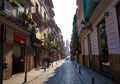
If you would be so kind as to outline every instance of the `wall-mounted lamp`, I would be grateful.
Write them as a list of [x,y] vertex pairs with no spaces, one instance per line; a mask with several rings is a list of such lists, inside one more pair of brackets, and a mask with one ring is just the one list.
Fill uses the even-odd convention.
[[82,28],[91,30],[92,32],[92,26],[87,20],[86,22],[82,20],[81,24]]
[[83,29],[85,27],[85,23],[82,19],[81,25]]

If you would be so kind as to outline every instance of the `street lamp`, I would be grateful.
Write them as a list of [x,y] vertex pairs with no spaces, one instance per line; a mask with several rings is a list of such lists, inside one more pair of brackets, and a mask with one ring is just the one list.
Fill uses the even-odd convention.
[[52,47],[53,45],[53,41],[49,42],[51,43],[51,54],[52,66],[53,68],[53,55],[52,57],[53,53]]

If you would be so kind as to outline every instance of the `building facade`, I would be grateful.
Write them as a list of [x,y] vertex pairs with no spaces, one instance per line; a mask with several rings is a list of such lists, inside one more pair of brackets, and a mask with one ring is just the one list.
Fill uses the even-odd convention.
[[77,10],[77,24],[79,41],[81,45],[81,52],[79,56],[80,60],[79,58],[80,63],[84,64],[87,67],[91,68],[96,71],[108,77],[112,78],[114,84],[119,84],[120,82],[119,78],[118,78],[120,75],[119,70],[120,72],[120,47],[120,39],[119,16],[119,4],[120,4],[119,0],[97,0],[99,1],[92,0],[94,1],[86,0],[77,0],[78,9]]
[[[0,26],[3,27],[5,31],[4,30],[5,35],[4,40],[5,38],[4,43],[4,49],[3,47],[4,54],[3,61],[7,63],[8,65],[7,67],[4,71],[4,79],[6,79],[7,78],[12,76],[10,75],[16,74],[22,72],[24,72],[28,66],[30,70],[31,66],[32,68],[30,60],[28,61],[26,60],[31,59],[30,53],[27,52],[31,52],[30,39],[29,40],[31,33],[31,29],[33,25],[33,23],[29,21],[25,18],[24,19],[24,14],[29,12],[29,7],[32,7],[33,5],[34,4],[30,1],[28,1],[32,4],[26,4],[22,2],[12,1],[11,2],[7,0],[5,0],[4,3],[4,11],[0,11],[0,24],[4,26]],[[32,19],[29,14],[28,16],[31,21]],[[26,67],[27,62],[29,62],[29,63]],[[22,6],[25,5],[24,7]],[[15,3],[17,4],[14,4]],[[24,5],[21,5],[22,4]],[[28,26],[29,25],[31,26]]]
[[[2,63],[6,63],[7,65],[7,66],[3,71],[3,79],[7,79],[11,77],[12,75],[17,74],[23,72],[27,73],[27,71],[40,67],[42,64],[42,59],[45,57],[49,57],[50,55],[49,51],[50,53],[49,43],[51,43],[53,41],[57,44],[58,41],[61,45],[61,49],[65,46],[61,44],[63,43],[62,39],[64,38],[59,39],[58,40],[56,36],[62,35],[61,34],[60,32],[59,35],[58,35],[58,31],[60,31],[60,29],[56,27],[56,23],[54,23],[54,11],[52,10],[54,6],[53,5],[52,0],[26,0],[14,0],[16,1],[8,0],[4,0],[4,2],[0,1],[0,50],[1,48],[0,53],[0,66],[2,66]],[[48,40],[51,39],[51,38],[49,35],[49,28],[50,29],[55,32],[52,34],[56,37],[52,37],[52,39],[52,40]],[[55,49],[58,50],[58,47]],[[53,26],[50,25],[53,24]],[[2,75],[1,73],[1,75],[0,78]]]

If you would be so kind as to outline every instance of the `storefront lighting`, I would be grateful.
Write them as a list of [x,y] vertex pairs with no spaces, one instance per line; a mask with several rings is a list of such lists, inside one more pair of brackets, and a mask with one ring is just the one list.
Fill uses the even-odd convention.
[[25,42],[23,41],[19,42],[23,44]]

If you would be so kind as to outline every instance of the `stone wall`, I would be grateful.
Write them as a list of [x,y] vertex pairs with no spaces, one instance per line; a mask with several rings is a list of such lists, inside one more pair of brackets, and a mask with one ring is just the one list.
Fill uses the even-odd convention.
[[98,55],[94,55],[94,70],[97,72],[101,72],[100,60],[100,56]]
[[12,51],[13,45],[13,44],[6,43],[5,46],[5,50],[4,59],[7,64],[8,62],[8,68],[6,69],[4,69],[3,75],[3,79],[6,79],[12,76],[12,57],[13,49]]
[[114,81],[114,84],[120,84],[120,55],[115,54],[117,55],[113,54],[115,55],[110,55],[110,69],[113,81]]
[[89,68],[90,66],[90,64],[89,55],[85,55],[85,66]]

